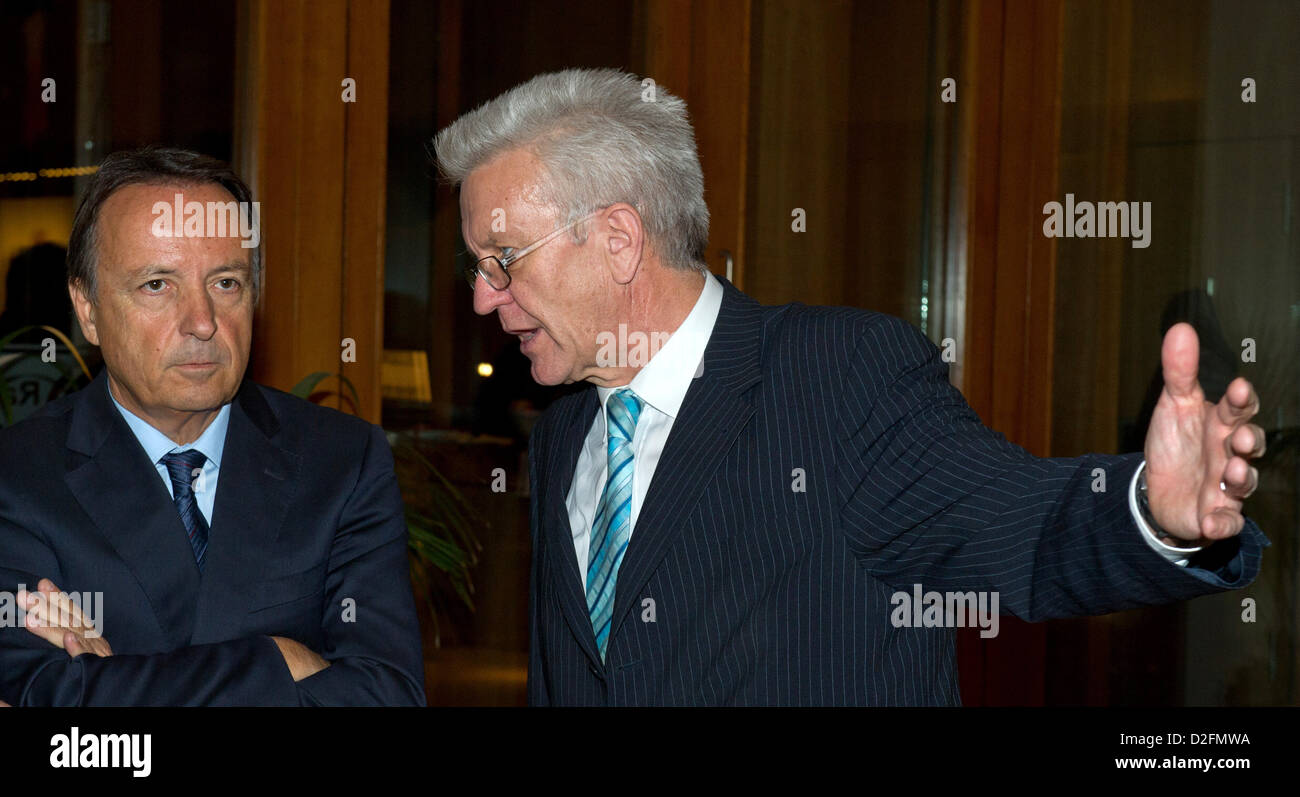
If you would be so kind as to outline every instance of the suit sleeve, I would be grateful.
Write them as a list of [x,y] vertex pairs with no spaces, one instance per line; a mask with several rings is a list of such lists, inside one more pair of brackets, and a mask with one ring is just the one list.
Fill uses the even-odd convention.
[[542,421],[535,425],[530,440],[529,450],[530,496],[530,532],[532,547],[530,558],[529,613],[529,660],[526,692],[528,706],[550,706],[550,702],[543,665],[543,648],[539,635],[540,626],[538,604],[540,562],[541,512],[541,498],[542,492],[537,463],[542,459]]
[[33,589],[42,576],[62,585],[63,576],[56,556],[43,539],[28,529],[14,523],[0,505],[0,589],[6,590],[0,604],[0,698],[14,706],[298,705],[298,692],[278,648],[269,637],[254,637],[182,648],[171,652],[143,655],[115,655],[106,659],[87,653],[76,658],[24,629],[13,604],[19,586]]
[[[0,613],[0,698],[14,705],[40,706],[289,705],[424,705],[420,639],[409,581],[404,513],[390,450],[380,430],[372,427],[356,486],[345,504],[331,549],[322,622],[324,649],[319,652],[332,666],[296,685],[278,648],[268,635],[179,648],[166,653],[117,655],[104,659],[87,653],[74,659]],[[56,555],[40,536],[11,522],[0,505],[0,588],[15,592],[19,584],[33,587],[41,576],[60,583],[62,576]],[[355,599],[355,616],[344,617],[342,600]]]
[[1211,545],[1183,567],[1174,566],[1146,545],[1128,507],[1126,488],[1142,460],[1142,454],[1038,459],[985,426],[948,379],[948,368],[937,349],[919,330],[900,319],[882,315],[864,331],[845,373],[838,421],[845,427],[837,482],[841,524],[851,550],[869,573],[897,589],[997,591],[1003,611],[1029,621],[1094,614],[1177,601],[1249,584],[1257,575],[1266,537],[1249,518],[1240,536]]
[[357,484],[344,507],[330,556],[322,621],[324,649],[319,652],[332,666],[298,683],[302,705],[425,705],[422,646],[410,582],[406,520],[391,451],[381,429],[372,427]]

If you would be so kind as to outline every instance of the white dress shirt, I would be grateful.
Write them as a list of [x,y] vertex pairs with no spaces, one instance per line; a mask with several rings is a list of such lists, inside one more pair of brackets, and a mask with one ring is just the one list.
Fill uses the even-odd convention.
[[[616,391],[628,386],[643,402],[643,408],[631,442],[633,457],[633,492],[631,501],[629,540],[675,419],[693,379],[700,374],[704,354],[720,309],[723,293],[722,285],[711,275],[707,273],[704,286],[693,308],[681,325],[625,387],[597,387],[600,408],[586,437],[577,462],[566,504],[579,572],[585,585],[591,529],[607,476],[606,400]],[[1148,545],[1172,563],[1185,567],[1190,555],[1200,549],[1171,547],[1159,541],[1140,515],[1136,499],[1136,479],[1146,465],[1144,461],[1134,475],[1129,487],[1129,506],[1135,521]]]
[[167,454],[195,448],[207,457],[200,477],[192,483],[197,506],[211,528],[217,485],[231,409],[231,404],[225,404],[198,439],[186,446],[179,446],[160,431],[122,406],[109,390],[110,398],[129,426],[158,473],[170,495],[174,497],[172,481],[166,466],[160,460]]
[[578,566],[584,585],[588,566],[588,547],[597,506],[607,478],[607,440],[605,403],[615,391],[628,387],[643,401],[643,407],[631,441],[633,457],[633,491],[630,510],[630,533],[634,532],[637,518],[675,419],[692,381],[697,375],[721,305],[724,289],[712,274],[706,274],[704,287],[692,310],[678,328],[626,386],[613,388],[597,387],[600,407],[578,458],[573,481],[566,502]]
[[1137,524],[1142,531],[1143,537],[1149,546],[1168,560],[1180,566],[1186,566],[1191,555],[1202,549],[1201,547],[1177,548],[1166,544],[1158,539],[1139,511],[1136,494],[1136,487],[1139,476],[1145,468],[1145,459],[1135,472],[1129,487],[1129,507]]

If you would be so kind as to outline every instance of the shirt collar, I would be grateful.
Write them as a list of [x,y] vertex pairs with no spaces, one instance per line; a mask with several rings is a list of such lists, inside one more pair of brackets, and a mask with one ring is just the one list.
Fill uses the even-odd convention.
[[122,415],[152,463],[157,464],[163,456],[171,452],[194,449],[199,451],[215,466],[219,468],[224,446],[229,420],[231,405],[228,403],[222,406],[216,417],[208,426],[197,440],[186,446],[180,446],[154,427],[128,410],[117,401],[108,387],[108,380],[105,380],[106,389],[114,405]]
[[647,363],[626,386],[597,388],[603,416],[608,397],[624,387],[630,387],[639,398],[662,413],[675,419],[693,380],[697,374],[720,309],[723,293],[723,287],[712,274],[706,272],[704,286],[693,308],[684,321]]

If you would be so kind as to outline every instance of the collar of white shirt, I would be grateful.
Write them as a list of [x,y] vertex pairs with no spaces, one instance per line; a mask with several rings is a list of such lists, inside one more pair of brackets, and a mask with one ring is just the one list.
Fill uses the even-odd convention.
[[140,418],[119,403],[109,390],[110,398],[125,420],[153,464],[157,465],[163,456],[170,452],[193,449],[200,451],[214,467],[218,468],[223,454],[231,407],[229,403],[225,404],[198,439],[188,446],[180,446],[146,421]]
[[640,370],[628,385],[621,387],[598,387],[602,422],[605,417],[605,408],[608,397],[618,390],[628,387],[644,402],[664,414],[675,419],[692,381],[697,375],[709,340],[719,312],[723,294],[722,284],[711,274],[706,272],[703,290],[691,311],[679,327]]

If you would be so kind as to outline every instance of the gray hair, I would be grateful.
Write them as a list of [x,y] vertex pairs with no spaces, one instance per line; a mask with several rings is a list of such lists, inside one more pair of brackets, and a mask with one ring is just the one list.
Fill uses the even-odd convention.
[[[455,185],[460,185],[472,171],[505,151],[527,149],[539,159],[546,175],[545,198],[571,222],[611,204],[623,201],[635,207],[644,221],[650,243],[670,267],[702,270],[710,217],[703,197],[703,178],[685,102],[652,83],[615,69],[571,69],[537,76],[464,115],[438,133],[433,142],[439,169]],[[583,241],[584,232],[575,229],[575,240]]]

